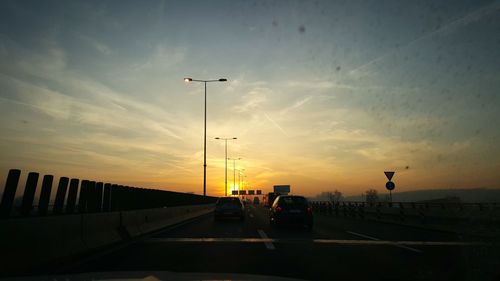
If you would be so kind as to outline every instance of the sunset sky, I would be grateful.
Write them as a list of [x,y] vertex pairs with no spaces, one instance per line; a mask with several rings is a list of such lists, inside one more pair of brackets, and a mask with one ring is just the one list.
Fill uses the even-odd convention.
[[[309,195],[337,189],[347,195],[358,194],[372,187],[384,193],[386,180],[383,170],[395,170],[396,191],[436,188],[500,187],[500,1],[347,1],[2,1],[0,7],[0,192],[9,168],[20,168],[24,175],[29,171],[110,182],[133,186],[202,193],[203,175],[203,83],[184,83],[183,78],[208,79],[228,78],[228,83],[208,83],[207,144],[207,189],[209,195],[218,196],[224,194],[224,143],[214,137],[238,137],[228,143],[228,157],[242,157],[235,165],[244,170],[246,186],[270,192],[274,184],[291,184],[293,193]],[[232,162],[228,162],[229,185],[233,179]]]

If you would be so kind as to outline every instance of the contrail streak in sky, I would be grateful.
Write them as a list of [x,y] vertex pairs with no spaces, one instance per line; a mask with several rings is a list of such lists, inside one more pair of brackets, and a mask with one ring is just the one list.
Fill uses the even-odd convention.
[[289,136],[285,130],[280,126],[272,119],[270,117],[267,113],[263,111],[264,114],[269,121],[274,125],[284,134],[288,137],[289,137]]
[[491,14],[500,10],[500,0],[491,4],[478,9],[466,15],[456,19],[443,26],[440,28],[425,34],[409,42],[405,45],[399,48],[395,48],[372,60],[362,65],[357,67],[349,72],[350,75],[354,74],[360,70],[364,69],[377,62],[383,60],[389,56],[396,52],[402,48],[407,48],[429,37],[460,27],[479,20],[485,16]]

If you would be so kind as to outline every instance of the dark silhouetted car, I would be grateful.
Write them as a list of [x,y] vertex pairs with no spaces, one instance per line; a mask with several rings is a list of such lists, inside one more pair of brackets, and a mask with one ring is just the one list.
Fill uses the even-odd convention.
[[245,210],[243,202],[237,197],[220,197],[217,201],[214,213],[214,219],[219,219],[223,217],[237,217],[244,221],[245,217]]
[[255,205],[259,205],[260,203],[260,201],[259,197],[254,197],[253,204]]
[[306,198],[302,196],[297,196],[279,195],[275,200],[271,207],[270,212],[270,223],[272,226],[286,224],[298,224],[307,226],[311,230],[313,226],[313,215],[312,208],[309,204]]

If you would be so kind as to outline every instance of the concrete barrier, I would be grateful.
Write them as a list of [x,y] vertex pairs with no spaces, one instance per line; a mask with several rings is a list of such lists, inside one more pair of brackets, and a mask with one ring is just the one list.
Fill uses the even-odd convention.
[[68,216],[28,218],[22,219],[8,219],[0,221],[0,247],[1,251],[0,260],[0,264],[7,265],[0,267],[0,273],[28,273],[34,268],[49,261],[66,256],[70,256],[80,252],[83,252],[86,248],[82,240],[82,230],[81,215],[68,215]]
[[93,213],[53,216],[16,218],[0,220],[0,275],[7,276],[13,274],[24,274],[35,273],[46,265],[57,265],[72,257],[113,244],[122,242],[189,219],[212,212],[215,205],[197,205],[115,212],[101,213]]

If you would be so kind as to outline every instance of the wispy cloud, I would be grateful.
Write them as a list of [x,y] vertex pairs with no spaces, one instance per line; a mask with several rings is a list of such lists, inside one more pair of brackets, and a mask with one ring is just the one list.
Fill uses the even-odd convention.
[[105,55],[108,55],[112,53],[112,51],[110,47],[109,47],[104,43],[92,37],[86,35],[80,34],[82,33],[77,33],[77,36],[84,42],[92,47],[99,52]]
[[267,96],[272,93],[272,89],[261,87],[256,87],[251,90],[245,95],[242,98],[242,103],[238,105],[233,106],[232,110],[238,113],[242,113],[251,111],[261,107],[267,100]]

